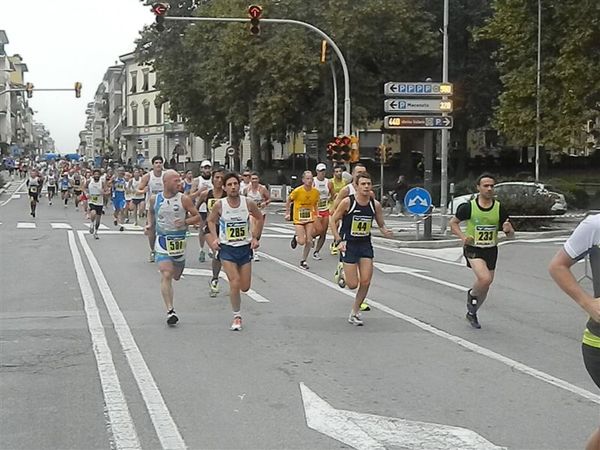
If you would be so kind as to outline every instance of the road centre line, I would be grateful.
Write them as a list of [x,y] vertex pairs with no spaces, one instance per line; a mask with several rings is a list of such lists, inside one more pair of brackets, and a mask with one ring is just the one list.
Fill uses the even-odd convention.
[[186,445],[174,421],[150,371],[133,336],[125,318],[120,309],[98,262],[86,240],[84,231],[78,231],[79,240],[85,253],[111,319],[129,365],[145,403],[159,440],[163,449],[185,449]]
[[[563,380],[514,360],[498,353],[432,326],[417,319],[397,311],[385,305],[368,298],[366,300],[370,306],[399,319],[407,322],[425,331],[447,340],[476,353],[499,362],[515,370],[554,386],[577,395],[596,404],[600,404],[600,396]],[[354,298],[355,296],[354,292],[341,288],[336,284],[325,279],[315,274],[300,268],[276,257],[260,252],[261,256],[335,290],[349,297]]]
[[106,409],[114,443],[117,449],[141,449],[141,445],[116,371],[110,348],[108,344],[91,285],[83,264],[80,252],[79,253],[73,231],[68,231],[68,240],[82,297],[84,309],[91,338],[93,351],[96,361]]

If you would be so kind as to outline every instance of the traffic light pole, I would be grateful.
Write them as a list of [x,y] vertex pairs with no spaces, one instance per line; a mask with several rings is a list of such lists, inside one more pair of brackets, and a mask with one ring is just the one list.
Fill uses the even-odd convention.
[[[344,95],[344,135],[349,136],[351,132],[351,110],[350,89],[349,70],[345,59],[341,51],[337,45],[325,32],[311,24],[297,20],[287,19],[269,19],[261,18],[260,21],[266,23],[275,23],[299,25],[309,29],[315,32],[323,38],[331,47],[335,52],[342,66],[344,78],[344,87],[345,91]],[[182,21],[205,22],[231,22],[246,23],[251,21],[247,18],[229,18],[207,17],[183,17],[179,16],[175,17],[168,16],[164,16],[166,21]]]
[[[42,91],[74,91],[74,89],[72,88],[35,88],[31,91],[35,92]],[[24,92],[27,90],[23,88],[19,88],[15,89],[11,88],[12,89],[8,89],[1,91],[0,90],[0,95],[1,95],[8,92]]]

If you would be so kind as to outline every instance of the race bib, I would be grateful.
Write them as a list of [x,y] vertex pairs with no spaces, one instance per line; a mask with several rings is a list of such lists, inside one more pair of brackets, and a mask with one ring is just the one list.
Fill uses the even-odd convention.
[[497,226],[491,225],[476,225],[475,228],[474,245],[478,247],[492,247],[496,245],[497,237]]
[[233,242],[246,240],[248,235],[248,226],[247,222],[227,222],[225,231],[228,242]]
[[180,237],[166,236],[166,249],[169,256],[175,257],[179,257],[185,254],[186,241],[186,237]]
[[298,212],[298,216],[300,220],[304,221],[309,220],[312,218],[312,212],[310,208],[299,208]]
[[37,193],[38,191],[38,187],[36,186],[30,186],[29,189],[30,192],[33,193]]
[[90,203],[97,204],[101,203],[100,202],[100,196],[98,195],[90,195]]
[[328,199],[320,199],[318,203],[318,207],[319,211],[323,211],[328,209]]
[[213,198],[211,198],[207,200],[207,207],[208,211],[211,211],[215,204],[219,199]]
[[120,192],[124,192],[125,190],[125,186],[121,184],[116,184],[115,186],[115,190]]
[[364,216],[353,216],[351,224],[351,228],[350,232],[351,236],[358,237],[362,237],[369,236],[371,232],[372,222],[372,217]]

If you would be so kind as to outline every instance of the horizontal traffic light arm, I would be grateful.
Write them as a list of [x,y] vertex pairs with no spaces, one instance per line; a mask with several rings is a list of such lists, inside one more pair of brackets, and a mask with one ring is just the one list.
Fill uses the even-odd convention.
[[[351,112],[350,85],[349,70],[345,59],[340,49],[330,36],[315,26],[306,22],[290,19],[270,19],[260,17],[260,23],[274,23],[300,25],[313,31],[320,35],[331,47],[335,52],[342,66],[344,77],[344,127],[344,135],[350,136],[351,132]],[[166,21],[181,21],[204,22],[228,22],[249,23],[251,19],[247,18],[201,17],[164,16]]]

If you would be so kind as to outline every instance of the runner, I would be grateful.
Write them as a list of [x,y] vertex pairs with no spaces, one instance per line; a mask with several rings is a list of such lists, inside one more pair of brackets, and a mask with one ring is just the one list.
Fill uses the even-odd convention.
[[50,170],[48,171],[47,182],[47,195],[48,197],[49,205],[52,205],[52,200],[55,195],[56,195],[57,181],[56,176],[54,171]]
[[[191,197],[196,201],[200,194],[205,191],[212,189],[211,173],[212,169],[212,163],[208,160],[204,160],[201,164],[200,175],[193,180],[193,185],[190,192]],[[206,261],[206,254],[204,250],[206,240],[204,231],[207,217],[207,211],[206,204],[203,204],[198,207],[202,222],[199,231],[199,242],[200,250],[198,260],[201,263]],[[209,258],[211,255],[209,250],[209,252]]]
[[89,233],[93,235],[95,239],[99,239],[98,231],[103,213],[104,198],[108,193],[110,188],[106,183],[102,181],[100,169],[94,169],[91,179],[88,180],[85,186],[86,195],[89,197],[90,221]]
[[[215,169],[212,174],[212,180],[213,188],[202,192],[199,197],[198,202],[199,206],[205,204],[208,214],[212,210],[216,201],[226,196],[225,192],[223,188],[224,170],[222,169]],[[222,265],[220,259],[216,257],[212,257],[212,277],[209,283],[210,287],[210,296],[215,298],[219,291],[219,275]],[[207,223],[203,226],[205,235],[210,233]]]
[[[345,169],[343,165],[337,164],[334,168],[334,175],[331,181],[333,186],[333,197],[330,206],[330,214],[333,214],[335,201],[339,193],[347,184],[342,175],[343,175]],[[339,254],[334,242],[333,241],[330,245],[330,252],[333,256]]]
[[247,169],[245,169],[242,173],[240,184],[240,192],[244,192],[249,186],[251,181],[251,171]]
[[[149,198],[163,191],[163,177],[164,173],[163,168],[164,160],[162,156],[156,155],[152,158],[152,170],[143,176],[140,183],[139,182],[137,193],[140,194],[145,194],[146,212],[147,213],[149,209]],[[154,228],[152,228],[147,233],[150,249],[149,262],[155,262],[155,241],[156,237],[153,233]],[[145,223],[148,225],[148,218]]]
[[190,193],[193,185],[193,174],[192,170],[187,170],[184,175],[183,177],[183,181],[182,185],[183,189],[183,194],[184,192],[187,196]]
[[173,289],[172,282],[179,280],[183,272],[185,265],[186,234],[188,225],[199,223],[200,219],[198,212],[191,199],[179,191],[181,181],[180,176],[175,170],[169,169],[162,175],[163,191],[151,196],[149,202],[147,232],[148,236],[155,236],[155,253],[161,275],[161,292],[167,311],[167,324],[175,325],[179,319],[174,309],[173,300]]
[[[102,175],[101,179],[106,187],[110,190],[110,189],[114,174],[112,168],[108,168],[104,174]],[[103,206],[104,208],[102,214],[105,214],[109,201],[109,195],[105,195],[103,198]]]
[[[210,246],[221,261],[229,282],[230,290],[230,300],[233,312],[233,320],[230,329],[234,331],[242,330],[241,303],[240,291],[247,292],[251,285],[251,264],[253,252],[258,248],[263,226],[263,218],[261,212],[254,202],[240,195],[240,187],[238,174],[230,173],[224,176],[224,184],[227,197],[217,201],[212,209],[208,218],[208,224],[210,232]],[[254,227],[250,227],[249,217],[254,217]]]
[[132,209],[132,199],[134,194],[134,190],[132,189],[131,182],[132,176],[130,172],[125,172],[124,176],[125,182],[125,208],[124,213],[125,219],[125,223],[129,224],[130,220],[130,212]]
[[305,269],[310,269],[306,261],[312,247],[312,240],[314,236],[314,222],[318,215],[318,211],[317,207],[319,200],[319,191],[313,188],[313,175],[311,171],[304,171],[302,178],[303,184],[292,191],[288,197],[286,204],[286,210],[285,219],[290,221],[290,213],[291,203],[294,202],[293,213],[293,221],[295,228],[295,234],[291,241],[291,246],[293,250],[299,244],[304,246],[302,259],[299,266]]
[[[467,266],[472,269],[476,277],[474,285],[467,293],[467,311],[466,318],[473,328],[480,329],[477,313],[486,299],[490,287],[493,282],[498,253],[498,231],[502,230],[510,239],[514,236],[514,230],[506,211],[494,197],[495,177],[489,174],[482,174],[477,181],[478,194],[476,198],[459,206],[455,215],[450,221],[450,226],[453,233],[462,240],[464,248],[464,256],[467,262]],[[462,232],[459,224],[463,221],[467,221],[466,233]]]
[[70,191],[72,187],[71,181],[69,178],[68,172],[63,172],[60,180],[59,181],[59,185],[61,193],[61,198],[64,202],[64,207],[67,208],[68,206],[68,201],[70,197]]
[[[587,217],[580,223],[564,245],[562,249],[558,251],[550,263],[549,272],[559,287],[577,303],[589,316],[583,335],[582,350],[584,365],[595,384],[600,388],[600,214],[596,214]],[[573,265],[588,255],[592,273],[593,295],[585,291],[578,283],[571,270]],[[600,428],[596,428],[587,441],[586,450],[600,450]]]
[[[243,195],[254,201],[262,212],[263,216],[263,226],[266,220],[266,212],[265,208],[270,204],[270,194],[268,190],[264,185],[260,184],[260,178],[258,172],[251,172],[250,181],[250,185],[242,191],[242,195]],[[256,251],[254,254],[254,261],[256,262],[261,261]]]
[[30,215],[35,218],[36,216],[36,207],[39,200],[39,196],[41,189],[42,179],[37,169],[32,169],[30,174],[25,184],[28,186],[28,195],[30,199],[30,208],[31,210]]
[[315,223],[315,237],[319,237],[313,254],[313,259],[318,260],[322,259],[319,253],[325,242],[329,225],[330,209],[331,205],[330,203],[333,196],[333,183],[325,177],[326,167],[325,163],[319,163],[316,167],[317,175],[313,182],[313,186],[319,191],[318,214]]
[[[348,319],[349,323],[359,326],[363,325],[360,311],[368,292],[373,272],[373,260],[374,256],[371,238],[372,223],[374,218],[384,236],[391,237],[392,233],[385,225],[381,204],[371,197],[372,183],[370,175],[366,173],[361,173],[356,176],[355,181],[357,188],[356,192],[342,200],[334,213],[330,218],[330,226],[341,255],[345,277],[346,286],[353,290],[358,287],[353,305]],[[337,227],[341,220],[341,227]]]
[[119,227],[119,231],[124,231],[124,216],[126,204],[125,192],[126,188],[125,171],[123,167],[119,167],[117,171],[117,175],[110,184],[112,195],[112,202],[114,211],[113,216],[113,224]]
[[139,169],[134,169],[133,176],[130,182],[130,189],[132,192],[132,202],[130,206],[132,211],[134,212],[134,222],[136,226],[139,226],[139,217],[143,217],[145,209],[145,195],[139,189],[141,181],[141,175]]
[[73,174],[72,181],[73,193],[75,205],[75,209],[79,209],[79,203],[80,203],[83,190],[83,186],[85,185],[85,179],[78,170]]

